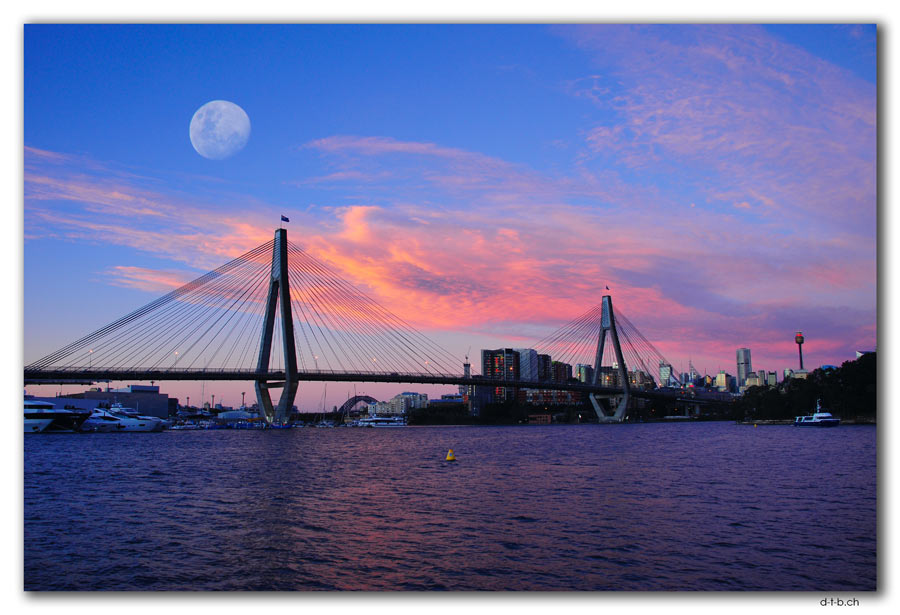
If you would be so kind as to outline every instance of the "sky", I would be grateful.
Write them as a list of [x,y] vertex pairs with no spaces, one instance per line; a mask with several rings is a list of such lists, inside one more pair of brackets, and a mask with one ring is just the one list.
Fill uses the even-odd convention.
[[[876,29],[874,25],[525,25],[24,26],[24,361],[26,365],[270,239],[285,214],[289,238],[459,357],[502,346],[526,347],[599,302],[608,285],[618,309],[682,372],[690,361],[700,372],[736,371],[735,349],[750,347],[754,369],[797,368],[796,330],[804,331],[804,365],[839,364],[877,346],[877,128]],[[188,130],[194,112],[211,100],[231,100],[248,114],[252,129],[245,148],[224,160],[205,159],[192,148]],[[171,383],[163,391],[198,399],[202,385]],[[321,388],[301,386],[301,408],[321,403]],[[328,405],[341,403],[349,391],[331,386]],[[240,384],[216,395],[238,404]],[[388,396],[400,390],[370,387],[370,394]]]

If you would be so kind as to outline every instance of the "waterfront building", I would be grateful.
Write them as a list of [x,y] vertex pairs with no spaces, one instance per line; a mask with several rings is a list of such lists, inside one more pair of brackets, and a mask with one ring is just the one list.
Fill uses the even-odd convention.
[[494,390],[495,389],[483,386],[473,386],[471,394],[468,398],[469,410],[472,416],[479,416],[483,408],[488,404],[492,403]]
[[[473,396],[474,392],[473,389],[475,388],[471,385],[459,385],[458,387],[459,395],[467,398]],[[464,377],[468,379],[471,375],[471,365],[468,360],[468,357],[466,357],[466,361],[463,365],[464,369]]]
[[401,398],[408,400],[407,404],[407,408],[418,409],[427,407],[428,403],[428,395],[414,392],[404,392],[392,398],[395,400]]
[[[141,415],[163,418],[176,414],[178,406],[178,399],[159,392],[159,386],[153,385],[130,385],[123,388],[107,390],[96,388],[89,389],[81,393],[68,394],[60,397],[66,399],[53,402],[51,397],[51,402],[61,407],[68,404],[78,407],[82,405],[88,406],[92,409],[101,405],[108,406],[114,403],[119,403],[124,407],[136,409]],[[83,404],[69,400],[84,400]]]
[[551,361],[551,381],[556,382],[567,382],[572,379],[572,365],[558,361]]
[[628,371],[630,383],[632,388],[648,390],[654,388],[654,383],[651,375],[641,370]]
[[[386,401],[380,401],[368,405],[368,414],[371,416],[394,416],[407,414],[409,410],[414,409],[426,408],[428,405],[428,395],[412,392],[403,392]],[[457,398],[462,399],[462,397],[457,395]]]
[[525,389],[521,394],[523,402],[531,405],[540,406],[571,405],[578,405],[581,401],[581,393],[574,391],[562,391],[542,389]]
[[437,410],[445,412],[451,412],[456,415],[462,416],[466,413],[465,402],[463,396],[455,394],[443,394],[439,400],[429,400],[428,405],[428,410]]
[[537,354],[538,364],[538,381],[543,382],[552,381],[552,359],[550,355],[546,354]]
[[739,348],[736,353],[737,359],[737,378],[738,386],[741,387],[747,386],[746,382],[748,375],[752,372],[751,353],[749,348]]
[[601,366],[597,374],[597,385],[605,387],[616,387],[621,386],[620,378],[618,370],[616,367],[608,366]]
[[[519,353],[511,348],[503,348],[494,350],[482,349],[482,374],[486,377],[501,380],[520,380],[520,372]],[[493,396],[495,402],[505,402],[513,399],[513,389],[502,387],[494,387]]]
[[513,350],[519,354],[519,371],[521,380],[536,382],[539,380],[539,364],[538,355],[535,350],[528,348],[518,348]]
[[368,415],[371,416],[382,416],[401,415],[406,412],[402,410],[398,411],[401,404],[394,404],[390,401],[379,401],[367,405]]
[[576,366],[575,377],[581,382],[586,384],[590,384],[593,382],[594,370],[593,366],[584,364],[577,364]]
[[529,414],[528,417],[528,424],[551,424],[552,420],[552,416],[549,414]]
[[389,404],[390,410],[389,414],[394,415],[403,415],[407,413],[411,406],[411,399],[408,397],[398,395],[390,399],[387,403]]

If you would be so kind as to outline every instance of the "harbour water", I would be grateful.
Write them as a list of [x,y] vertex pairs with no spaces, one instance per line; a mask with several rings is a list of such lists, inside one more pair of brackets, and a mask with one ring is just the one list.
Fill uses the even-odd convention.
[[[863,591],[876,590],[876,429],[872,425],[808,431],[787,426],[754,427],[723,423],[495,427],[409,427],[401,429],[317,429],[100,434],[28,435],[24,444],[24,584],[26,590],[714,590]],[[444,461],[451,447],[458,461]]]

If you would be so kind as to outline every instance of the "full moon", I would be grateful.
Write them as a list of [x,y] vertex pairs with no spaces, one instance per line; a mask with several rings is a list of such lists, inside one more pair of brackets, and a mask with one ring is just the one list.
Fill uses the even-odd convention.
[[231,102],[222,100],[214,100],[203,105],[194,114],[190,124],[190,140],[196,152],[208,159],[220,160],[230,157],[242,149],[246,144],[249,138],[251,129],[249,117],[241,107]]

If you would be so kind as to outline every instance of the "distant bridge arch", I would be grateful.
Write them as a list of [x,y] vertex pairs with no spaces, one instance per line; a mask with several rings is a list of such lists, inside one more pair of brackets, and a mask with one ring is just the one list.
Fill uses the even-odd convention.
[[364,402],[368,404],[376,403],[379,400],[367,395],[357,395],[347,400],[339,409],[338,413],[342,415],[348,413],[352,409],[360,402]]

